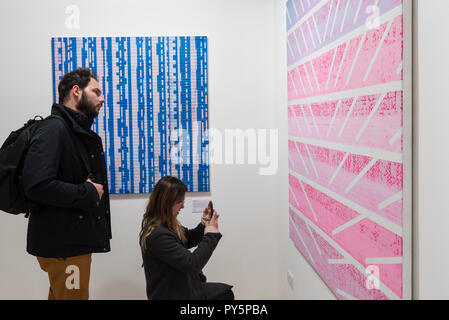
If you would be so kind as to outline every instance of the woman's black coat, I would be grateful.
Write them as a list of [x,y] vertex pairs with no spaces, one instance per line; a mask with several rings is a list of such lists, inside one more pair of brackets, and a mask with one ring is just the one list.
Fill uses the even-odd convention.
[[[146,240],[146,250],[142,253],[143,257],[145,274],[147,285],[146,289],[148,299],[161,300],[203,300],[207,299],[207,291],[205,287],[204,279],[201,273],[203,268],[209,260],[221,237],[220,233],[208,233],[204,235],[204,225],[200,224],[194,229],[190,230],[185,229],[185,233],[188,241],[185,246],[181,240],[175,233],[164,227],[156,227]],[[192,252],[187,249],[197,246],[199,246]]]

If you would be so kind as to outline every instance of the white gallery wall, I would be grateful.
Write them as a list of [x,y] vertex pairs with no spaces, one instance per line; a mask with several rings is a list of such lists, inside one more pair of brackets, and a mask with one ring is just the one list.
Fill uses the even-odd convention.
[[[278,47],[285,31],[277,24],[282,3],[272,0],[225,0],[77,1],[39,1],[8,0],[0,2],[0,37],[3,42],[0,54],[0,67],[3,76],[0,81],[0,141],[34,115],[49,115],[52,100],[50,39],[54,36],[159,36],[202,35],[208,36],[209,62],[209,97],[210,127],[222,132],[226,129],[279,129],[286,134],[286,115],[281,112],[285,102],[285,86],[280,61],[283,57],[283,49]],[[259,174],[260,165],[226,165],[213,164],[211,168],[211,196],[220,215],[220,227],[223,237],[204,271],[210,281],[221,281],[233,284],[237,299],[277,299],[285,297],[280,284],[287,281],[281,268],[280,232],[287,232],[287,227],[279,228],[280,219],[287,212],[278,205],[287,201],[281,188],[288,181],[281,177],[281,171],[265,177]],[[138,242],[138,232],[148,196],[112,196],[111,206],[113,239],[111,243],[112,253],[93,255],[91,279],[91,299],[145,299],[145,282]],[[47,299],[48,281],[46,274],[40,270],[36,259],[25,252],[27,220],[22,216],[12,216],[0,212],[0,299]],[[189,194],[180,218],[186,226],[195,226],[200,217],[192,213],[192,198],[204,195]],[[79,9],[79,29],[68,29],[66,9],[73,4]],[[287,141],[280,136],[279,141]]]

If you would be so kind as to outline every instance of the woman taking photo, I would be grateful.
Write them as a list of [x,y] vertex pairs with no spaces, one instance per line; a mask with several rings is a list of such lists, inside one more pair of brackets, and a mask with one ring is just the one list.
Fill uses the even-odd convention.
[[[190,230],[182,226],[177,219],[179,212],[184,206],[185,195],[187,188],[183,182],[175,177],[167,176],[158,181],[153,190],[142,222],[142,229],[140,233],[140,245],[142,250],[143,264],[145,272],[147,297],[151,300],[216,300],[233,300],[234,296],[230,285],[219,283],[206,283],[206,278],[202,273],[202,269],[206,265],[219,241],[222,236],[218,229],[218,221],[219,215],[214,211],[211,220],[208,219],[210,210],[206,208],[203,214],[201,223],[194,229]],[[192,252],[187,249],[198,247]]]

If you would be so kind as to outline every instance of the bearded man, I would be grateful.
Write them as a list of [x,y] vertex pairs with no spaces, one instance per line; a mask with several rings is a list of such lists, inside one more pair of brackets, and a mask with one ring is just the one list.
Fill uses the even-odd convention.
[[95,75],[88,68],[80,68],[65,75],[58,86],[59,103],[52,106],[52,116],[42,121],[31,139],[30,146],[24,162],[23,181],[25,195],[38,206],[30,213],[27,237],[27,253],[36,256],[42,270],[48,273],[50,285],[48,300],[89,300],[89,284],[92,253],[109,252],[111,235],[110,207],[106,166],[102,141],[98,135],[90,129],[94,120],[98,115],[105,101]]

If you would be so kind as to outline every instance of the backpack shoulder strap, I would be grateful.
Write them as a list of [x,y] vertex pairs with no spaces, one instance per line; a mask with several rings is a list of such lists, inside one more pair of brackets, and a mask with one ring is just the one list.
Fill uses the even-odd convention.
[[75,144],[78,149],[80,155],[84,165],[88,172],[89,177],[90,176],[92,172],[89,162],[85,153],[81,151],[83,150],[83,149],[79,141],[75,136],[73,132],[66,122],[61,116],[55,115],[51,115],[45,119],[50,119],[52,118],[60,120],[64,125],[72,138]]

